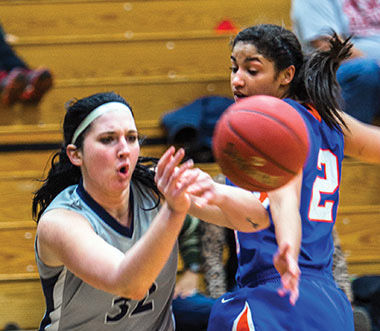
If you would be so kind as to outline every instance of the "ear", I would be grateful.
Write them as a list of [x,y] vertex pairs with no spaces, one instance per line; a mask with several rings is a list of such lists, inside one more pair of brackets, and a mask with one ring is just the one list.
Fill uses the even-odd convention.
[[82,165],[82,160],[81,153],[74,144],[69,144],[66,148],[66,153],[72,164],[79,167],[80,166]]
[[280,75],[281,75],[281,79],[280,81],[282,85],[289,85],[292,81],[294,77],[295,73],[295,67],[294,65],[290,65],[290,66],[282,71]]

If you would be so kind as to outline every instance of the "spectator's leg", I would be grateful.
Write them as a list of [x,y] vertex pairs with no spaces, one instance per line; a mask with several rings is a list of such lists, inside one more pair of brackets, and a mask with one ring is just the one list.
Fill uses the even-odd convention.
[[203,267],[205,275],[205,280],[207,292],[211,297],[216,298],[225,293],[227,289],[226,278],[223,261],[223,250],[226,242],[225,235],[225,229],[216,225],[206,223],[202,223],[203,229],[203,233],[201,237],[202,247],[202,255],[204,259]]
[[19,68],[28,69],[28,67],[24,61],[16,54],[12,48],[7,42],[5,39],[5,37],[4,33],[2,29],[0,29],[0,71],[8,71],[8,72],[15,68]]

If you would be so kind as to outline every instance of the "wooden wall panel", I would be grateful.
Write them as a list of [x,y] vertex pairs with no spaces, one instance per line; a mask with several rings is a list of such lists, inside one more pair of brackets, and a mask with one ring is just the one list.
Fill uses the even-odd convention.
[[341,242],[342,249],[347,259],[349,272],[352,276],[366,274],[370,272],[375,272],[380,275],[380,205],[373,208],[359,208],[355,211],[349,212],[344,212],[344,205],[343,205],[339,214],[336,226]]
[[[191,77],[187,79],[133,81],[127,80],[105,83],[104,81],[84,82],[81,86],[79,81],[72,85],[58,86],[48,93],[37,108],[24,107],[17,105],[10,111],[6,109],[0,109],[0,143],[10,143],[14,141],[23,142],[27,141],[31,143],[39,140],[38,133],[49,136],[49,134],[53,136],[51,141],[62,141],[61,126],[65,112],[64,105],[69,99],[80,98],[99,92],[114,91],[122,95],[129,102],[133,109],[137,126],[141,133],[149,137],[156,136],[164,137],[159,125],[162,115],[166,112],[175,110],[205,95],[215,95],[231,97],[228,78],[209,76],[205,76],[198,79]],[[33,135],[28,134],[29,130],[33,130]]]
[[33,221],[28,222],[23,222],[20,227],[4,227],[0,222],[0,243],[8,243],[2,245],[0,252],[0,279],[10,278],[12,279],[16,278],[29,277],[34,274],[34,277],[38,277],[36,263],[35,264],[34,244],[36,225]]
[[1,204],[0,222],[13,222],[31,220],[32,218],[32,211],[31,213],[33,193],[41,184],[35,180],[42,177],[42,168],[40,172],[35,172],[34,176],[26,177],[24,176],[9,178],[0,177],[0,206]]
[[113,34],[122,32],[129,33],[146,33],[206,30],[212,30],[223,20],[228,19],[234,22],[239,28],[253,24],[267,22],[290,25],[289,13],[290,5],[290,0],[242,0],[236,1],[222,0],[144,1],[139,0],[123,1],[87,1],[79,0],[73,1],[69,0],[63,1],[47,0],[7,1],[2,0],[0,4],[0,11],[2,15],[2,21],[8,32],[20,36],[34,37],[41,35],[41,30],[47,36],[102,34]]
[[358,207],[368,205],[376,205],[380,206],[380,196],[379,192],[380,174],[380,166],[375,164],[367,164],[347,157],[344,162],[344,166],[342,170],[342,175],[341,184],[345,189],[341,191],[340,198],[340,204],[346,206]]
[[16,322],[22,329],[29,330],[37,330],[40,322],[44,314],[45,304],[39,279],[26,279],[24,280],[20,280],[14,281],[10,280],[6,281],[0,281],[0,327],[3,328],[7,322]]
[[17,45],[14,47],[18,54],[28,61],[31,67],[45,66],[51,69],[56,79],[79,79],[106,78],[111,82],[113,78],[124,77],[138,77],[163,76],[169,79],[179,76],[209,73],[224,73],[228,78],[230,62],[230,55],[229,36],[214,36],[204,35],[193,38],[182,37],[178,38],[163,37],[157,40],[127,40],[122,36],[111,39],[107,38],[95,38],[91,40],[78,40],[56,41],[43,44],[26,43]]
[[336,226],[341,242],[342,249],[347,258],[349,272],[353,275],[362,275],[374,273],[380,274],[380,196],[379,192],[380,174],[380,165],[363,163],[347,157],[343,162],[340,197],[340,201]]

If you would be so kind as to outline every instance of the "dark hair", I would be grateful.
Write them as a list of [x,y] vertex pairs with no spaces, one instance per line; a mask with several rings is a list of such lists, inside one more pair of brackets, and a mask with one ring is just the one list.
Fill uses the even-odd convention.
[[[38,222],[42,214],[50,203],[62,190],[71,185],[78,184],[81,178],[81,172],[79,167],[73,165],[70,161],[66,153],[66,148],[71,142],[75,130],[88,114],[101,105],[110,102],[119,102],[125,104],[132,110],[124,98],[117,94],[112,92],[99,93],[77,100],[70,101],[66,106],[67,110],[64,120],[63,129],[64,141],[59,151],[54,154],[51,160],[51,167],[46,178],[42,180],[43,184],[34,194],[32,209],[33,218]],[[136,166],[131,178],[152,189],[157,197],[157,202],[153,209],[160,203],[160,194],[154,182],[154,171],[151,169],[158,163],[156,158],[143,157],[139,156]],[[82,148],[85,136],[92,124],[77,137],[75,144],[79,150]]]
[[329,50],[325,51],[316,50],[309,55],[305,56],[299,41],[294,33],[288,30],[283,27],[271,24],[263,24],[249,27],[239,32],[232,43],[232,49],[239,42],[247,43],[254,45],[259,53],[273,62],[277,73],[293,64],[295,68],[295,74],[290,86],[287,97],[295,99],[302,103],[312,103],[326,123],[331,127],[342,130],[341,125],[346,126],[340,114],[341,108],[341,97],[340,88],[336,78],[336,72],[341,62],[349,57],[352,44],[349,42],[350,38],[342,42],[334,31],[331,34]]

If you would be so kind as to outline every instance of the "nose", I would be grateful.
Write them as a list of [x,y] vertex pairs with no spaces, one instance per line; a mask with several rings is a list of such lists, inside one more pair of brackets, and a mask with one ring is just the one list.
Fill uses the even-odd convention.
[[127,141],[125,137],[121,137],[120,141],[118,145],[118,149],[117,154],[118,158],[121,158],[126,156],[129,155],[130,151],[130,149]]
[[238,72],[231,74],[231,83],[233,87],[240,87],[244,86],[244,82],[245,83],[241,72],[240,71],[236,71]]

